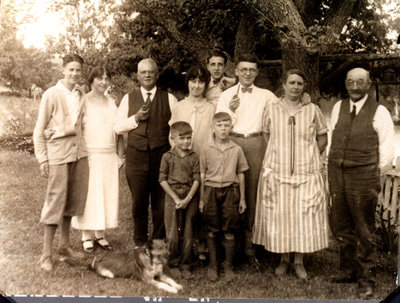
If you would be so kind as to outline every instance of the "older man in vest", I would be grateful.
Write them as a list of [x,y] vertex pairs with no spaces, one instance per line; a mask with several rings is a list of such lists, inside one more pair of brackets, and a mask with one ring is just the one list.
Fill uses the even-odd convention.
[[171,148],[168,140],[169,132],[169,124],[172,108],[177,102],[176,97],[156,87],[156,81],[158,77],[158,67],[153,59],[142,59],[138,65],[138,79],[141,87],[124,96],[117,113],[115,128],[117,134],[128,134],[128,144],[126,152],[126,174],[132,197],[132,211],[134,223],[134,241],[137,246],[145,245],[149,239],[148,222],[148,207],[151,203],[153,230],[152,239],[161,239],[165,237],[164,218],[164,192],[158,182],[159,168],[162,155]]
[[350,97],[336,103],[333,109],[331,118],[333,129],[328,165],[328,174],[330,190],[332,199],[331,216],[331,229],[340,246],[340,265],[341,271],[333,280],[338,283],[358,282],[358,295],[364,300],[372,297],[375,284],[376,243],[374,242],[375,224],[375,214],[378,195],[380,188],[380,177],[391,165],[393,153],[393,141],[394,127],[389,112],[384,106],[380,105],[367,93],[371,83],[369,72],[362,68],[353,68],[347,74],[345,85]]

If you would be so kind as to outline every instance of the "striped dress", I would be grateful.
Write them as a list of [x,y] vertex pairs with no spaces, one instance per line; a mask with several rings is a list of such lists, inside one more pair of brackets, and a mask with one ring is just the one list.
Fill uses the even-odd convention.
[[291,116],[282,104],[282,98],[267,105],[263,119],[263,130],[269,134],[269,140],[260,175],[257,197],[256,212],[253,234],[253,243],[262,245],[269,251],[279,253],[295,252],[306,253],[317,251],[328,246],[328,229],[327,204],[322,161],[315,136],[327,133],[328,129],[324,118],[318,106],[312,103],[304,104]]

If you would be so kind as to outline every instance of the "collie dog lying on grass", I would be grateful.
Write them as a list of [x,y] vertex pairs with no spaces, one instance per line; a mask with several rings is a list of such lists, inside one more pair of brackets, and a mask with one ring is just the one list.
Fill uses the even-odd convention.
[[84,260],[77,260],[69,257],[62,259],[67,263],[74,266],[80,265],[85,266],[93,270],[99,275],[103,277],[110,278],[120,277],[127,278],[139,279],[160,289],[175,294],[184,288],[164,273],[163,268],[167,265],[169,254],[167,244],[162,240],[153,240],[150,245],[137,247],[131,252],[114,252],[108,253],[100,257],[89,257]]

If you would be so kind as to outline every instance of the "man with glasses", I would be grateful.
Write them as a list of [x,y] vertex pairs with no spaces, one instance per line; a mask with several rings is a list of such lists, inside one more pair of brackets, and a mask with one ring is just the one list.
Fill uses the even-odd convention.
[[378,104],[368,93],[371,83],[369,72],[362,68],[353,68],[347,74],[345,82],[349,97],[336,103],[333,108],[331,116],[331,122],[333,130],[328,163],[328,177],[332,203],[330,217],[331,229],[340,246],[340,272],[332,281],[339,283],[345,283],[358,282],[358,295],[363,299],[371,298],[374,290],[375,280],[376,244],[374,240],[375,234],[375,213],[378,196],[380,189],[380,178],[391,166],[394,149],[393,144],[394,126],[388,110],[383,106]]
[[115,125],[116,134],[128,134],[128,145],[126,151],[126,175],[132,196],[132,209],[134,224],[134,239],[136,246],[143,246],[149,241],[148,222],[148,213],[149,199],[151,204],[153,229],[152,239],[161,239],[165,238],[164,217],[164,192],[158,181],[160,163],[162,155],[171,148],[168,140],[169,132],[169,122],[173,106],[177,103],[176,97],[156,87],[156,81],[158,77],[158,67],[153,59],[144,59],[139,62],[137,76],[141,86],[131,93],[124,96],[118,109]]
[[258,181],[266,146],[262,131],[262,121],[264,108],[267,104],[276,100],[276,96],[268,90],[260,88],[253,84],[258,74],[258,60],[256,56],[251,54],[243,54],[237,57],[235,73],[239,80],[238,84],[224,91],[221,95],[218,103],[216,112],[226,112],[231,115],[233,123],[233,128],[230,138],[242,148],[249,165],[249,169],[245,173],[245,192],[247,208],[245,214],[244,223],[245,253],[248,258],[249,263],[254,267],[259,269],[260,265],[255,256],[255,250],[251,240],[255,214],[255,209]]

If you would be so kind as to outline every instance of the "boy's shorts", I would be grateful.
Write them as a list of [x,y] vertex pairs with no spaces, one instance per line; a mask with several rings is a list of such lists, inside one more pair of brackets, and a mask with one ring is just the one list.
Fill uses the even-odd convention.
[[204,221],[208,231],[213,232],[232,232],[239,228],[239,221],[240,217],[238,207],[239,209],[240,194],[238,185],[230,185],[230,186],[219,188],[215,187],[205,186],[203,198],[204,204],[204,209],[203,213],[204,217]]
[[41,215],[40,223],[51,225],[56,225],[60,224],[64,216],[71,216],[82,215],[85,207],[87,195],[89,171],[87,156],[76,161],[58,165],[49,165],[49,172],[46,196]]

